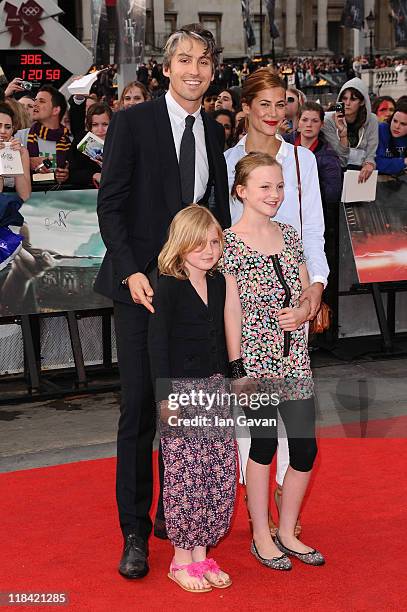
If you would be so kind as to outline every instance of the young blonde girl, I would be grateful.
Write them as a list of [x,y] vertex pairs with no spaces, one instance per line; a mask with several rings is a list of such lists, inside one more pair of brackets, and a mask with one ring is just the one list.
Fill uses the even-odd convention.
[[153,379],[156,386],[156,399],[159,404],[159,421],[164,469],[163,502],[168,537],[174,546],[174,555],[168,576],[183,589],[195,593],[209,592],[213,587],[225,588],[231,585],[231,579],[214,560],[206,558],[207,547],[216,545],[228,530],[233,509],[236,483],[236,451],[232,434],[213,433],[209,421],[200,421],[200,427],[189,426],[184,417],[213,417],[207,406],[191,403],[175,410],[173,404],[181,393],[191,396],[201,390],[214,394],[223,388],[228,362],[224,329],[224,313],[226,286],[224,276],[215,270],[223,248],[222,230],[215,218],[206,208],[192,204],[178,213],[171,224],[168,239],[158,259],[160,275],[153,302],[154,312],[151,316],[149,328],[149,349]]
[[[227,286],[225,325],[228,352],[235,378],[249,377],[258,380],[260,388],[278,388],[280,399],[278,409],[287,431],[290,461],[283,483],[280,521],[275,543],[271,537],[268,520],[269,480],[270,464],[277,448],[277,431],[270,426],[267,430],[261,425],[250,427],[251,444],[246,473],[248,504],[254,530],[251,551],[258,561],[271,568],[281,570],[291,569],[290,555],[308,564],[321,566],[325,560],[319,552],[302,543],[294,535],[296,523],[317,451],[315,436],[315,413],[310,365],[304,324],[310,313],[310,304],[307,299],[300,304],[299,297],[309,283],[301,241],[294,227],[273,220],[284,198],[284,183],[281,165],[267,153],[250,153],[237,163],[232,194],[243,202],[244,210],[241,219],[223,234],[225,243],[222,266]],[[277,417],[277,407],[271,402],[254,414],[258,423],[265,423],[271,417]]]

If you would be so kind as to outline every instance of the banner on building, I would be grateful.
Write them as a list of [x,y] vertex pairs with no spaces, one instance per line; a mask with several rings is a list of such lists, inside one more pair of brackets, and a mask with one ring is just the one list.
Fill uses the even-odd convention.
[[241,0],[241,4],[243,24],[247,45],[247,47],[252,47],[256,45],[256,41],[251,21],[250,14],[250,0]]
[[395,37],[395,41],[396,47],[407,47],[407,0],[390,0],[391,14],[393,18]]
[[270,36],[273,40],[274,39],[278,38],[280,35],[279,31],[275,23],[275,8],[276,0],[266,0],[266,7],[268,15],[269,23]]
[[358,276],[359,283],[368,283],[402,281],[407,281],[407,238],[406,231],[407,209],[407,179],[403,178],[386,182],[377,182],[376,201],[344,204],[347,223],[350,235],[354,259]]
[[364,0],[346,0],[344,8],[342,15],[342,24],[344,27],[357,29],[359,30],[363,29],[364,23]]
[[92,23],[92,46],[94,62],[97,66],[110,64],[110,46],[109,25],[108,20],[106,0],[92,0],[92,11],[91,15]]
[[46,193],[42,192],[33,193],[30,199],[22,206],[21,211],[24,217],[24,224],[20,231],[23,238],[22,248],[10,263],[0,273],[0,316],[102,308],[111,306],[110,301],[94,292],[93,285],[105,252],[98,225],[96,210],[97,190],[55,191],[51,190]]
[[144,61],[145,30],[146,14],[146,0],[116,0],[117,28],[117,35],[115,55],[115,62],[118,64],[133,64],[138,65]]

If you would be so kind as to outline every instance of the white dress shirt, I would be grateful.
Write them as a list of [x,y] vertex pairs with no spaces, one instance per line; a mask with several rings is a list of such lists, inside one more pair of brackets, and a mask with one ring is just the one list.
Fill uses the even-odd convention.
[[[306,148],[299,146],[298,151],[302,191],[302,218],[303,222],[302,237],[306,262],[311,284],[315,282],[322,282],[326,287],[329,270],[324,250],[324,220],[316,160],[314,154]],[[274,219],[293,226],[301,236],[301,225],[299,211],[299,199],[296,166],[293,145],[284,141],[280,135],[275,137],[282,142],[276,157],[277,161],[282,165],[284,181],[284,199]],[[235,167],[238,161],[247,154],[245,147],[247,136],[244,136],[234,147],[227,150],[224,154],[226,159],[228,173],[229,191],[233,186],[235,174]],[[230,208],[232,225],[236,224],[243,212],[243,204],[235,198],[230,197]]]
[[[209,167],[206,148],[205,134],[203,122],[201,114],[201,107],[192,116],[196,117],[193,126],[193,132],[195,139],[195,173],[194,202],[201,200],[206,191],[209,178]],[[183,134],[185,127],[185,120],[189,113],[182,108],[175,100],[169,91],[165,95],[173,136],[178,161],[179,159],[180,147]]]

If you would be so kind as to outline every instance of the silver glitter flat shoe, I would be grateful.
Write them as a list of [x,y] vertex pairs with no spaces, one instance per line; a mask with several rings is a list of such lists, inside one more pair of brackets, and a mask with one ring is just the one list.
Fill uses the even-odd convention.
[[275,557],[268,559],[261,557],[259,553],[255,544],[254,540],[252,540],[251,547],[251,552],[256,558],[259,562],[268,567],[272,569],[281,570],[291,570],[292,566],[291,562],[285,553],[279,557]]
[[325,560],[323,556],[320,552],[315,549],[308,553],[300,553],[292,550],[285,547],[281,541],[277,531],[274,541],[279,550],[286,555],[290,556],[295,557],[304,563],[309,565],[320,566],[325,564]]

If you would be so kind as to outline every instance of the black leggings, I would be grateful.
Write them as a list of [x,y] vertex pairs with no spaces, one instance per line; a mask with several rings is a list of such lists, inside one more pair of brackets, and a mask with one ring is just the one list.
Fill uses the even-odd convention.
[[[286,429],[288,440],[290,465],[293,469],[303,472],[311,471],[317,452],[317,445],[315,437],[315,406],[313,398],[299,400],[290,400],[279,404],[278,409]],[[251,445],[249,457],[257,463],[265,465],[270,464],[277,449],[277,427],[265,427],[259,424],[250,427]],[[269,406],[245,414],[250,419],[266,419],[277,418],[277,407]]]

